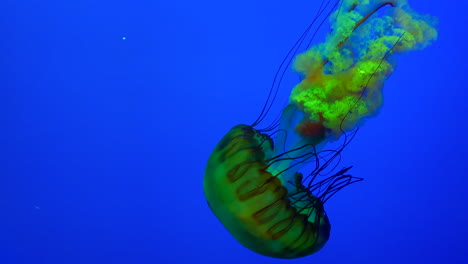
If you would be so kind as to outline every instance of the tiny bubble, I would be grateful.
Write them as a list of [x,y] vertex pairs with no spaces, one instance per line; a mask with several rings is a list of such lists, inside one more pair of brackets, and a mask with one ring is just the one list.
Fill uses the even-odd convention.
[[122,37],[122,40],[126,40],[126,37]]

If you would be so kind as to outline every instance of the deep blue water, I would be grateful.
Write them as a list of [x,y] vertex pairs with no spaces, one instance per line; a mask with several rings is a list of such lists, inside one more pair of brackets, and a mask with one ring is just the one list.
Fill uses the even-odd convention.
[[252,122],[257,116],[265,99],[275,71],[285,54],[308,24],[320,1],[89,1],[27,1],[5,0],[1,6],[0,76],[2,93],[0,107],[1,126],[0,215],[0,264],[145,263],[380,263],[412,264],[417,263],[468,263],[468,215],[467,178],[468,160],[466,68],[467,3],[409,0],[413,10],[439,17],[439,40],[427,49],[398,57],[398,68],[384,86],[384,106],[377,117],[368,120],[352,143],[343,154],[343,165],[354,165],[353,175],[366,179],[342,191],[325,205],[333,227],[330,240],[320,252],[306,258],[295,260],[277,260],[258,255],[241,246],[224,228],[208,208],[203,195],[202,182],[205,164],[211,151],[223,135],[235,124]]

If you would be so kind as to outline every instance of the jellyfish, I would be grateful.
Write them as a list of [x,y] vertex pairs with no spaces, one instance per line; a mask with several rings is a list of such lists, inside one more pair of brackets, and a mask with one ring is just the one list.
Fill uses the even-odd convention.
[[[313,23],[321,24],[317,17],[324,16],[330,20],[331,28],[324,42],[307,48],[305,52],[295,56],[293,66],[302,79],[291,91],[288,103],[284,108],[279,118],[265,128],[259,128],[276,96],[277,90],[272,89],[260,115],[252,125],[236,125],[220,140],[208,159],[204,177],[204,194],[211,210],[233,237],[250,250],[269,257],[288,259],[304,257],[319,251],[330,238],[331,224],[324,208],[326,201],[343,188],[362,179],[349,174],[351,166],[339,167],[339,160],[343,151],[352,140],[366,120],[376,115],[382,104],[382,92],[384,81],[392,74],[396,64],[394,55],[425,48],[437,38],[434,18],[414,12],[405,0],[380,1],[364,0],[323,1]],[[297,43],[304,43],[304,36],[311,32],[310,26]],[[325,147],[334,142],[340,142],[336,148],[330,149]]]

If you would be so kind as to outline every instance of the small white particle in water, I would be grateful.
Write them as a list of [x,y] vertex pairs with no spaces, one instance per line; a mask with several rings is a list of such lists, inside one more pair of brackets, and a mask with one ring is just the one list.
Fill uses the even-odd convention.
[[123,40],[126,40],[126,37],[122,37]]

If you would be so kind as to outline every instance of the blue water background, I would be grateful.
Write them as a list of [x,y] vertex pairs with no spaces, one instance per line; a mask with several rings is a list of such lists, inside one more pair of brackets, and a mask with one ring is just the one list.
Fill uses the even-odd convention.
[[[468,205],[467,66],[466,37],[468,33],[467,2],[410,0],[413,9],[439,17],[439,40],[427,49],[398,57],[398,68],[384,86],[384,105],[377,117],[368,120],[343,156],[342,165],[353,165],[352,174],[366,179],[338,193],[326,206],[332,225],[331,239],[320,252],[300,260],[277,260],[258,255],[241,246],[224,228],[210,211],[203,196],[202,182],[206,161],[217,142],[233,125],[253,122],[259,113],[275,71],[285,54],[311,20],[321,1],[257,1],[249,0],[227,1],[27,1],[7,0],[2,2],[0,21],[1,140],[0,175],[0,264],[147,263],[334,263],[361,264],[468,263]],[[293,76],[282,91],[287,93],[297,79]]]

